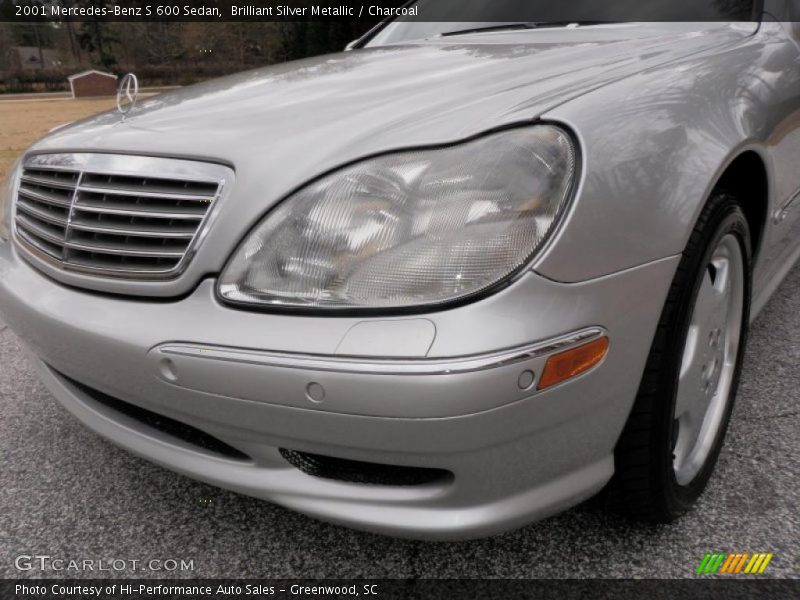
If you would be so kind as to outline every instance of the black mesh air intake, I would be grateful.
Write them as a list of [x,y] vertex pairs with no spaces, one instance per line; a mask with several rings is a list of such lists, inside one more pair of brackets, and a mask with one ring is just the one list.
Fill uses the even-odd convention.
[[289,463],[304,473],[316,477],[351,483],[390,486],[409,486],[422,485],[450,479],[453,475],[448,471],[439,469],[390,465],[350,460],[313,454],[280,448],[280,453]]

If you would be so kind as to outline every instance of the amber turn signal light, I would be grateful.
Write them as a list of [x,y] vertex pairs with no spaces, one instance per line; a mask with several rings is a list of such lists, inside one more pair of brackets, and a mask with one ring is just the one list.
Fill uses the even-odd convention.
[[601,362],[607,353],[609,345],[609,338],[602,337],[582,345],[549,357],[539,381],[538,388],[540,390],[553,386],[583,373],[589,370]]

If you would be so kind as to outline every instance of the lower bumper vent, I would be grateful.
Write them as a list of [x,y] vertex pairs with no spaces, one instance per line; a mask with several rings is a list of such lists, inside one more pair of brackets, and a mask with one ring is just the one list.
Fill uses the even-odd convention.
[[104,406],[135,420],[144,425],[203,450],[232,459],[250,461],[250,457],[220,440],[192,426],[173,419],[125,402],[79,382],[51,368],[51,370],[67,383],[76,388],[96,402]]
[[453,475],[448,471],[440,469],[390,465],[350,460],[313,454],[280,448],[280,453],[291,465],[308,475],[321,478],[351,483],[390,486],[411,486],[428,484],[451,479]]

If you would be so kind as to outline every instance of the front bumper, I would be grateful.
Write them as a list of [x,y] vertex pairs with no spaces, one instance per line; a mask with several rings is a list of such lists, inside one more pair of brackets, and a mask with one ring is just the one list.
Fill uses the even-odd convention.
[[[303,317],[238,311],[218,304],[211,279],[202,282],[190,296],[165,303],[99,295],[60,286],[29,267],[9,244],[0,242],[0,308],[4,319],[33,351],[35,365],[54,396],[86,426],[130,451],[166,467],[206,482],[278,503],[319,518],[377,532],[410,537],[445,539],[479,537],[515,527],[574,505],[598,491],[613,474],[613,448],[628,415],[677,258],[670,258],[582,284],[559,284],[530,273],[508,289],[475,304],[420,317],[372,319]],[[603,364],[578,378],[542,392],[519,388],[519,375],[527,369],[540,374],[545,354],[534,352],[515,361],[494,361],[485,369],[449,369],[440,367],[502,355],[505,348],[541,349],[570,338],[572,332],[596,329],[608,334],[612,345]],[[280,448],[365,462],[447,470],[453,477],[417,486],[376,486],[313,477],[291,466],[279,452]],[[244,453],[249,460],[234,460],[190,445],[97,402],[82,386],[190,425]]]

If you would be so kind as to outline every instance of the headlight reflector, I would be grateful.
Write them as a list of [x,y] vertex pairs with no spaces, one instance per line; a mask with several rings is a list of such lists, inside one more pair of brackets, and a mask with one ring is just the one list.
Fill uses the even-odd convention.
[[575,172],[575,151],[568,135],[552,125],[540,125],[495,133],[458,146],[390,154],[358,163],[317,180],[280,204],[251,232],[233,256],[220,281],[220,295],[230,302],[279,306],[331,308],[396,308],[439,304],[470,297],[506,279],[526,264],[547,238],[568,199]]

